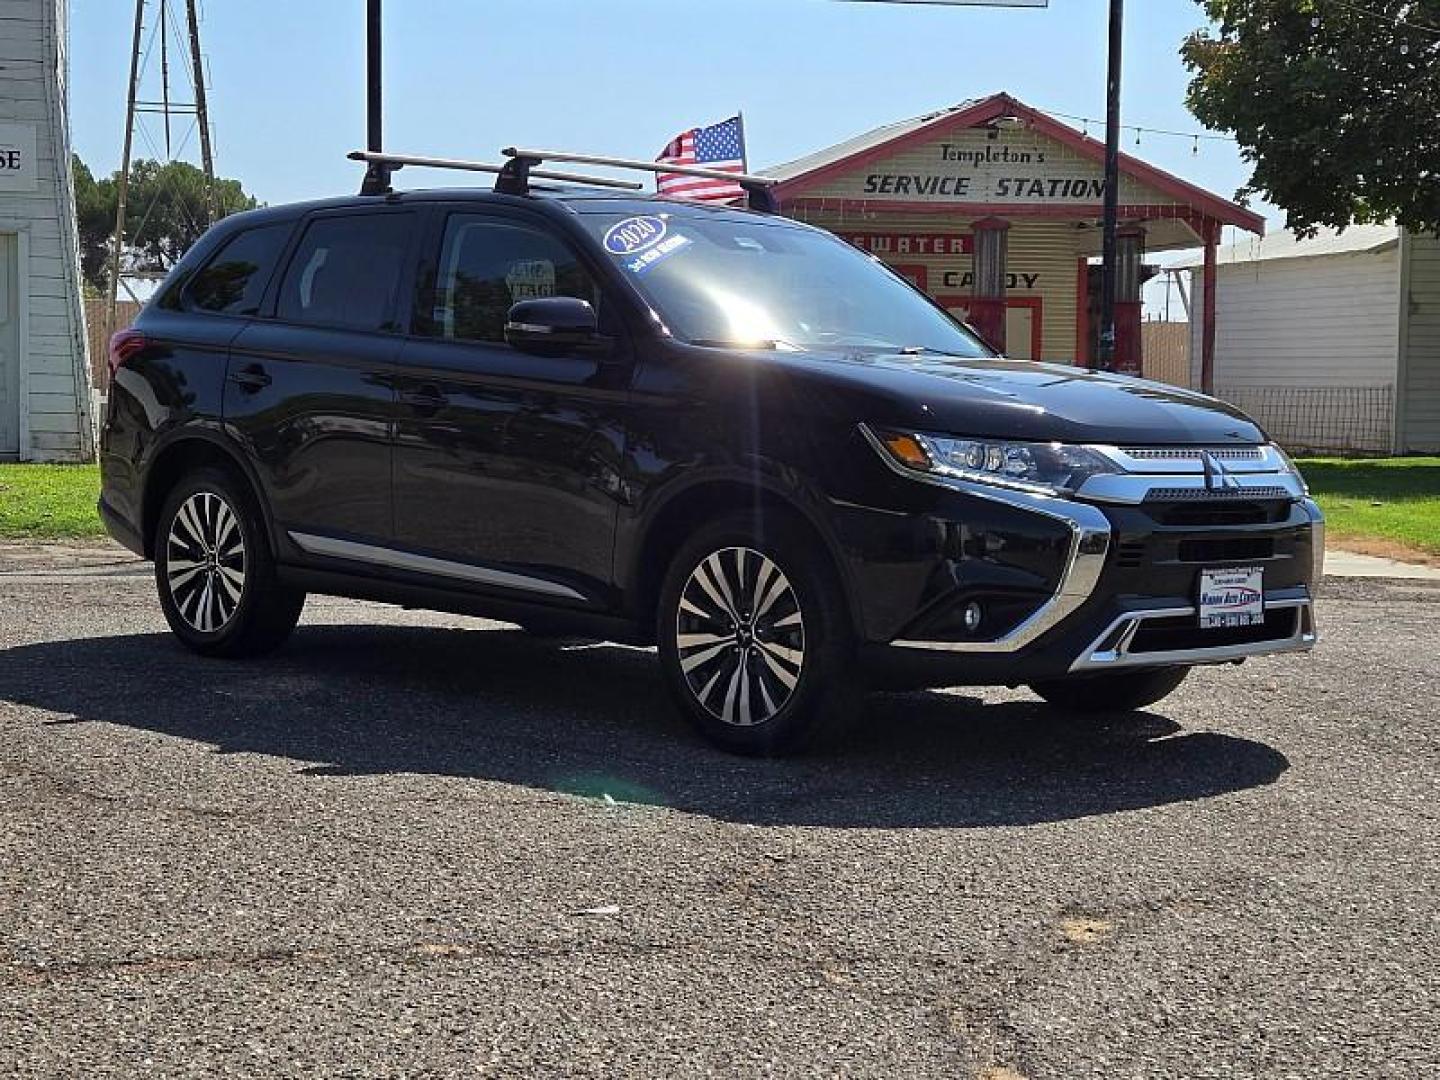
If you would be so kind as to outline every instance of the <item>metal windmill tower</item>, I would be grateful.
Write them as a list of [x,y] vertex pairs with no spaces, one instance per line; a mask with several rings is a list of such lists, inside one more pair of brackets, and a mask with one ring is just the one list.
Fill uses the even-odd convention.
[[[201,165],[205,179],[205,225],[212,223],[219,215],[214,178],[213,158],[196,0],[183,0],[183,26],[175,11],[181,0],[135,0],[123,152],[119,177],[116,221],[112,251],[107,315],[110,329],[115,329],[117,296],[120,287],[122,244],[127,222],[130,171],[137,132],[157,160],[174,161],[187,150],[190,138],[198,132]],[[148,121],[148,117],[158,117],[163,134],[163,152]],[[143,229],[152,207],[142,208],[137,237]],[[179,68],[180,79],[173,78],[172,62]],[[151,72],[158,62],[158,80]],[[178,99],[174,89],[185,91]]]

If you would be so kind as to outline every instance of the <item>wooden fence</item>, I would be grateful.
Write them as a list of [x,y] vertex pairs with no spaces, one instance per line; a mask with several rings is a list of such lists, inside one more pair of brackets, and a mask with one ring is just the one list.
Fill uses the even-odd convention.
[[106,386],[107,370],[108,342],[113,333],[132,324],[142,305],[130,300],[120,300],[116,306],[116,324],[112,327],[107,324],[108,305],[107,300],[87,297],[84,301],[88,339],[88,352],[92,387],[103,390]]
[[1145,378],[1164,382],[1180,387],[1191,388],[1190,335],[1190,324],[1185,322],[1146,321],[1141,324],[1142,338],[1142,373]]

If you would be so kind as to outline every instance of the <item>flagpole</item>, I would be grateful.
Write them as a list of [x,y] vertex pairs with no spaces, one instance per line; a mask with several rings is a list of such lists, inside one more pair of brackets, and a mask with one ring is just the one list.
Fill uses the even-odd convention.
[[746,144],[743,111],[737,111],[738,129],[741,153],[742,167],[742,172],[748,174],[749,172],[748,159],[748,148]]

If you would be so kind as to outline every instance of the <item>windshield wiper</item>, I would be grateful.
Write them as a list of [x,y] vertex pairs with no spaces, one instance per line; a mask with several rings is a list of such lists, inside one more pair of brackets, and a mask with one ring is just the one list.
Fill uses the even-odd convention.
[[745,341],[703,338],[690,339],[690,344],[701,347],[739,349],[761,349],[772,350],[777,349],[779,342],[771,340],[759,340]]
[[965,355],[920,345],[907,345],[896,350],[902,355],[921,355],[925,354],[936,355],[958,358],[972,358]]
[[800,352],[805,351],[802,347],[783,339],[766,339],[741,341],[733,340],[700,338],[689,340],[690,344],[704,347],[738,349],[752,349],[774,351]]

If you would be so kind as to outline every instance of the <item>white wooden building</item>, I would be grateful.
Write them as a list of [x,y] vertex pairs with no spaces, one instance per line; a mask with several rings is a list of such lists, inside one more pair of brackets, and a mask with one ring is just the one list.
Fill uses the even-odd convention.
[[0,0],[0,460],[90,460],[95,452],[68,131],[66,0]]
[[[1225,246],[1218,253],[1214,392],[1254,414],[1280,443],[1301,450],[1396,453],[1440,453],[1440,238],[1411,235],[1393,225],[1363,225],[1302,240],[1287,232]],[[1198,355],[1199,327],[1192,324],[1192,356]],[[1198,267],[1191,272],[1194,290],[1204,289]]]

